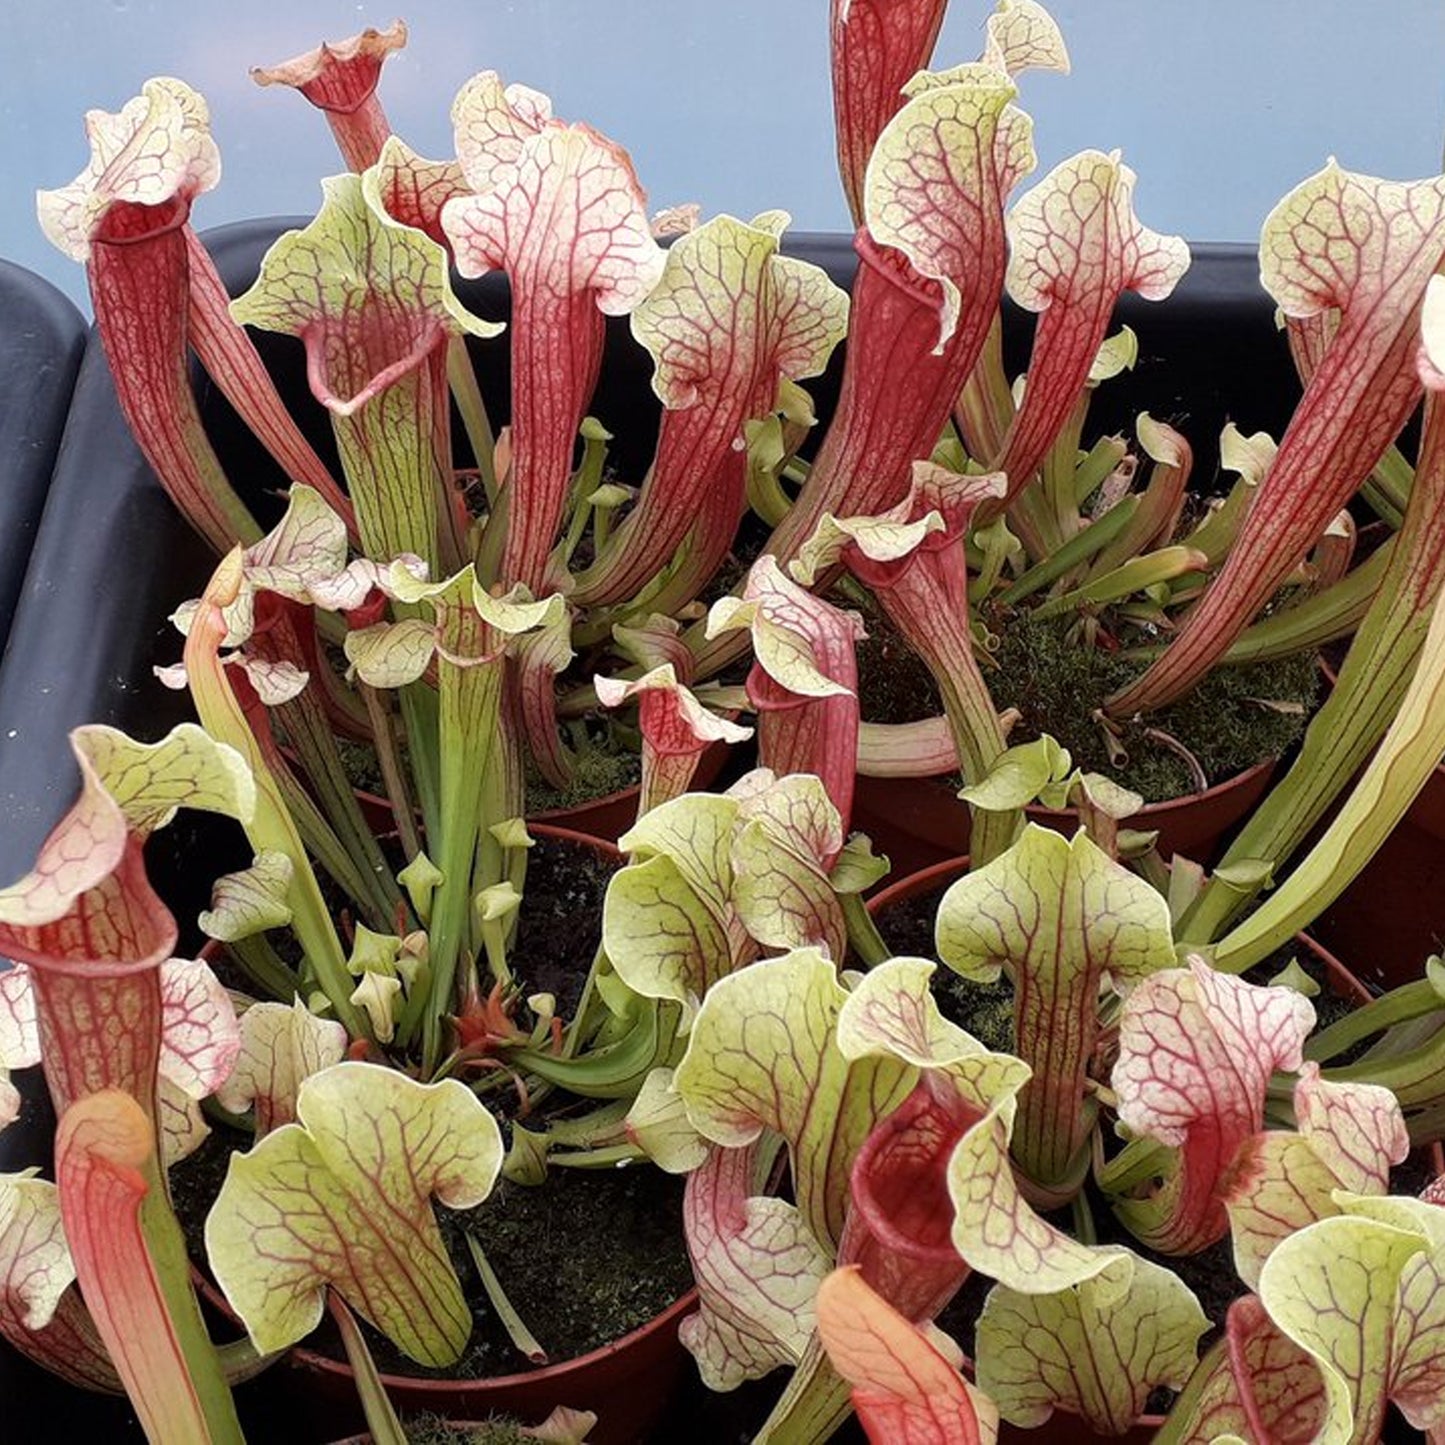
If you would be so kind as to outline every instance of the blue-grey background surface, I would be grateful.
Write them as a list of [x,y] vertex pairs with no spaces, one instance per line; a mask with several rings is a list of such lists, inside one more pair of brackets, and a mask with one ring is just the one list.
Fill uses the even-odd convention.
[[[45,274],[83,303],[82,270],[47,246],[33,221],[33,191],[69,182],[87,157],[81,121],[86,108],[118,109],[151,74],[179,75],[207,95],[225,168],[221,185],[195,207],[198,228],[248,216],[315,210],[320,176],[341,169],[326,126],[299,95],[253,85],[247,69],[393,19],[400,5],[411,29],[411,44],[387,64],[382,94],[394,128],[426,155],[451,155],[448,106],[463,79],[488,67],[551,93],[559,117],[586,120],[629,147],[655,207],[695,199],[709,212],[786,207],[802,229],[841,229],[848,222],[834,171],[824,0],[262,0],[0,0],[0,254]],[[1438,172],[1445,119],[1445,3],[1428,0],[1054,0],[1073,58],[1073,75],[1026,74],[1021,101],[1035,116],[1040,172],[1083,146],[1120,147],[1140,176],[1136,209],[1147,224],[1197,239],[1251,240],[1274,199],[1333,154],[1347,167],[1402,179]],[[973,59],[992,0],[953,0],[937,57],[941,64]]]

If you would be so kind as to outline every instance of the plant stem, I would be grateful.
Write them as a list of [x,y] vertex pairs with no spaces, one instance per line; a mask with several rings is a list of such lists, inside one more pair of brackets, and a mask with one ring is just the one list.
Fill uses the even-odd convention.
[[408,1445],[406,1433],[382,1385],[380,1375],[359,1328],[350,1310],[333,1289],[327,1291],[328,1310],[339,1331],[374,1445]]
[[891,958],[894,953],[881,935],[861,896],[855,893],[838,894],[846,924],[849,942],[855,954],[865,966],[871,968]]
[[468,1248],[488,1298],[515,1347],[534,1365],[545,1365],[548,1361],[547,1353],[529,1329],[511,1302],[477,1238],[470,1230],[465,1235]]

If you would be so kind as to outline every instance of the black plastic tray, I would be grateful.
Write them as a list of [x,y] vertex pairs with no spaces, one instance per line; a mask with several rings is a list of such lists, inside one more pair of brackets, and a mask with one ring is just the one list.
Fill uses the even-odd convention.
[[[65,738],[71,727],[101,720],[153,739],[186,714],[184,701],[155,682],[150,668],[177,660],[180,639],[166,620],[178,603],[199,593],[211,560],[176,512],[140,455],[121,417],[98,338],[91,335],[0,678],[0,883],[26,872],[41,841],[74,796],[79,781]],[[1230,418],[1247,430],[1281,427],[1299,390],[1250,246],[1204,245],[1172,298],[1157,305],[1126,296],[1117,316],[1140,335],[1140,362],[1132,376],[1101,391],[1095,414],[1102,430],[1127,427],[1140,409],[1182,426],[1196,447],[1196,477],[1209,484],[1219,429]],[[126,1406],[63,1387],[0,1347],[0,1400],[5,1401],[4,1439],[95,1438],[122,1445],[143,1439]],[[651,454],[660,407],[650,388],[651,359],[632,339],[625,321],[609,322],[608,347],[592,411],[616,436],[612,456],[623,478],[639,479]],[[283,477],[222,397],[197,373],[203,419],[233,481],[265,520],[278,514]],[[214,831],[189,823],[184,813],[152,842],[152,869],[184,925],[207,900],[202,890],[223,867],[214,857]],[[326,414],[308,395],[301,345],[291,339],[258,332],[256,339],[291,410],[325,459],[335,458]],[[235,223],[204,237],[232,294],[249,286],[270,243],[297,218]],[[0,1137],[0,1173],[44,1161],[51,1123],[33,1077],[27,1084],[27,1115]],[[788,239],[788,252],[823,266],[840,285],[850,285],[856,264],[850,237],[803,233]],[[474,344],[494,424],[507,420],[508,352],[504,337]],[[286,1413],[268,1406],[265,1378],[238,1394],[258,1439],[290,1445]],[[480,314],[504,319],[508,306],[504,279],[457,283],[463,302]],[[1005,351],[1012,370],[1026,366],[1032,319],[1011,307],[1006,313]],[[823,421],[836,401],[842,349],[822,379],[810,385]]]
[[77,308],[49,282],[18,266],[0,259],[0,652],[8,635],[25,570],[39,522],[86,339],[86,323]]

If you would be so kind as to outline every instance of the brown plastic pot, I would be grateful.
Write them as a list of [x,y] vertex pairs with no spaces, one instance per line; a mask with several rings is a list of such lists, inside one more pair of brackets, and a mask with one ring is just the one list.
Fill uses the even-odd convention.
[[[679,1323],[698,1306],[695,1291],[690,1291],[662,1314],[613,1343],[575,1359],[521,1373],[487,1379],[447,1381],[383,1374],[381,1383],[400,1414],[433,1413],[460,1420],[484,1419],[496,1413],[540,1421],[558,1404],[597,1413],[598,1423],[588,1437],[596,1445],[644,1445],[691,1362],[678,1340]],[[362,1422],[350,1367],[306,1349],[295,1349],[278,1368],[292,1378],[297,1403],[319,1432]]]
[[[904,876],[966,853],[970,838],[969,809],[941,778],[875,778],[860,776],[856,780],[852,821],[892,863],[895,875]],[[1128,820],[1130,829],[1159,831],[1158,850],[1166,860],[1177,853],[1207,865],[1216,861],[1223,839],[1247,815],[1268,789],[1276,764],[1270,759],[1202,792],[1148,805]],[[1070,836],[1079,825],[1076,811],[1029,806],[1028,819]]]
[[[636,822],[640,786],[633,784],[626,788],[574,806],[546,810],[527,816],[528,828],[536,825],[568,828],[598,838],[614,842]],[[718,779],[729,757],[729,745],[719,741],[709,746],[700,759],[689,790],[696,792],[708,791]]]
[[[1367,985],[1386,991],[1420,977],[1427,958],[1445,948],[1445,911],[1440,888],[1445,861],[1445,767],[1437,766],[1395,830],[1345,892],[1311,925],[1314,932],[1331,947],[1350,957],[1370,961],[1360,975]],[[1331,665],[1322,661],[1322,670],[1332,686],[1336,677]]]
[[[628,787],[573,806],[540,811],[527,817],[528,828],[558,828],[613,843],[636,822],[640,785],[633,784]],[[702,754],[691,787],[691,791],[708,791],[716,782],[728,760],[729,750],[727,743],[715,742]],[[357,798],[368,824],[378,831],[390,830],[393,813],[389,800],[373,793],[358,790]]]
[[[385,1374],[381,1380],[394,1406],[403,1416],[428,1413],[460,1421],[483,1420],[495,1414],[542,1420],[558,1405],[596,1412],[599,1422],[588,1438],[596,1445],[635,1445],[648,1439],[683,1379],[691,1361],[678,1338],[679,1322],[697,1307],[696,1290],[691,1290],[653,1319],[615,1341],[574,1359],[509,1375],[472,1380],[448,1380]],[[350,1365],[304,1347],[295,1347],[273,1373],[291,1411],[318,1439],[333,1437],[335,1429],[365,1426]],[[612,841],[551,823],[529,824],[534,836],[575,845],[620,862],[623,857]],[[197,1283],[207,1300],[234,1321],[235,1315],[211,1281],[198,1277]]]
[[1387,990],[1420,977],[1427,957],[1440,952],[1445,941],[1445,906],[1442,902],[1441,881],[1445,866],[1445,771],[1437,767],[1403,819],[1351,885],[1311,926],[1326,943],[1348,956],[1369,961],[1360,974],[1367,984],[1379,990]]

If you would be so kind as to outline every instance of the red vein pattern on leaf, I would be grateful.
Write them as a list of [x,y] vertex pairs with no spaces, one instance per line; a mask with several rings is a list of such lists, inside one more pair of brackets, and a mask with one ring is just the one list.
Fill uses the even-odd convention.
[[341,1062],[305,1080],[296,1103],[299,1123],[281,1127],[234,1161],[206,1224],[207,1249],[217,1278],[259,1347],[279,1349],[309,1333],[321,1316],[326,1286],[330,1284],[416,1362],[445,1368],[460,1357],[472,1320],[431,1209],[431,1195],[452,1209],[472,1209],[491,1192],[504,1153],[497,1124],[466,1087],[453,1079],[423,1086],[388,1068],[361,1062]]
[[61,1378],[86,1389],[117,1393],[122,1387],[75,1284],[73,1262],[64,1235],[54,1186],[43,1181],[12,1179],[0,1184],[0,1196],[8,1186],[12,1194],[9,1209],[0,1209],[0,1334],[23,1354]]
[[[872,516],[898,501],[905,492],[911,463],[929,455],[987,337],[1002,289],[1006,250],[1002,202],[1021,170],[1032,163],[1026,116],[1002,111],[1014,88],[999,76],[987,84],[945,85],[911,123],[911,107],[929,96],[919,96],[890,123],[902,137],[881,163],[876,154],[868,173],[869,221],[854,242],[861,262],[854,287],[841,392],[833,421],[798,500],[767,546],[785,562],[814,530],[822,514]],[[918,266],[894,246],[912,245]],[[886,222],[887,243],[875,238]]]
[[1153,301],[1167,296],[1188,264],[1188,252],[1181,238],[1162,236],[1140,225],[1132,211],[1133,172],[1119,162],[1118,156],[1088,150],[1060,165],[1019,201],[1008,217],[1010,252],[1008,288],[1015,302],[1039,314],[1023,403],[1012,424],[995,468],[1008,474],[1010,500],[1033,476],[1068,418],[1085,384],[1120,294],[1130,289]]
[[758,731],[761,764],[780,776],[808,772],[821,778],[841,821],[841,837],[822,863],[830,869],[849,827],[856,774],[857,737],[860,723],[856,643],[864,634],[859,618],[805,592],[782,573],[771,556],[763,556],[751,571],[744,592],[745,599],[758,602],[766,626],[791,634],[790,645],[807,654],[815,671],[843,691],[819,698],[789,691],[785,678],[771,674],[761,660],[750,669],[746,683],[748,698],[759,714]]
[[260,85],[284,84],[295,88],[326,115],[343,157],[350,169],[359,173],[374,164],[391,129],[375,93],[386,56],[406,45],[407,27],[399,20],[382,32],[371,27],[341,42],[323,43],[313,50],[269,68],[254,68],[250,75]]
[[866,1282],[906,1318],[916,1323],[932,1320],[963,1284],[970,1270],[952,1244],[953,1205],[947,1182],[947,1165],[960,1138],[984,1116],[965,1102],[948,1082],[927,1071],[903,1104],[875,1127],[855,1159],[851,1175],[852,1206],[839,1248],[839,1263],[858,1263]]
[[441,246],[450,247],[441,222],[441,212],[449,200],[468,193],[469,187],[460,165],[455,161],[432,161],[421,156],[393,136],[383,148],[378,163],[378,194],[383,208],[393,219],[422,231]]
[[445,206],[443,220],[463,276],[477,276],[495,268],[506,270],[512,285],[512,461],[508,531],[501,572],[504,583],[523,582],[538,596],[545,592],[546,561],[555,541],[570,472],[577,431],[596,382],[604,333],[603,316],[627,314],[647,295],[662,271],[663,257],[648,229],[643,193],[626,152],[586,126],[550,122],[524,142],[518,160],[486,195],[457,198]]
[[819,1290],[819,1326],[826,1349],[837,1371],[852,1387],[852,1400],[870,1441],[880,1445],[983,1445],[996,1437],[996,1414],[985,1427],[975,1406],[975,1400],[958,1371],[921,1332],[875,1292],[855,1269],[838,1269],[825,1280]]
[[35,925],[0,924],[0,951],[29,967],[48,1086],[58,1115],[75,1100],[104,1089],[121,1089],[138,1099],[154,1119],[162,1015],[159,966],[171,954],[177,934],[175,922],[147,882],[139,838],[127,836],[119,863],[99,883],[76,897],[67,913],[51,922]]
[[62,1216],[78,1279],[97,1329],[111,1355],[149,1438],[173,1440],[208,1438],[202,1411],[142,1228],[140,1211],[149,1187],[141,1171],[154,1153],[154,1123],[127,1092],[105,1089],[73,1104],[60,1115],[56,1138],[56,1169]]
[[705,1379],[712,1388],[731,1388],[747,1379],[759,1378],[780,1364],[797,1364],[799,1346],[811,1331],[811,1294],[825,1266],[816,1245],[810,1249],[783,1201],[758,1197],[759,1146],[754,1144],[739,1148],[712,1147],[703,1163],[688,1176],[684,1199],[684,1229],[702,1309],[682,1322],[679,1336],[697,1358]]
[[902,87],[918,71],[926,67],[935,47],[948,0],[832,0],[830,26],[832,82],[838,167],[855,225],[863,223],[863,183],[868,161],[881,130],[903,104]]
[[1223,1196],[1229,1170],[1241,1146],[1262,1128],[1265,1091],[1273,1071],[1299,1069],[1303,1043],[1315,1021],[1314,1009],[1304,997],[1284,987],[1259,988],[1194,960],[1188,969],[1169,969],[1144,980],[1126,999],[1120,1027],[1119,1055],[1112,1077],[1121,1119],[1133,1132],[1178,1150],[1164,1183],[1143,1211],[1132,1211],[1131,1227],[1144,1243],[1164,1253],[1195,1253],[1222,1237],[1229,1229]]
[[[577,600],[586,605],[615,603],[632,595],[664,565],[702,512],[719,511],[719,522],[742,504],[739,468],[724,466],[732,449],[741,442],[744,421],[764,414],[774,401],[778,380],[767,346],[772,329],[772,248],[759,246],[757,230],[721,216],[674,246],[658,292],[646,304],[646,334],[658,363],[653,385],[665,404],[656,454],[637,503],[609,543],[606,564],[578,583]],[[668,279],[680,271],[686,280],[667,289]],[[638,331],[645,313],[634,312],[634,332]],[[723,500],[710,495],[720,485],[728,495]]]
[[187,333],[206,371],[292,480],[311,486],[353,527],[352,508],[347,498],[287,412],[271,377],[245,330],[230,315],[228,294],[205,247],[187,226],[190,293]]
[[1305,1445],[1316,1438],[1326,1416],[1327,1400],[1323,1376],[1309,1355],[1274,1326],[1258,1297],[1251,1294],[1232,1302],[1226,1318],[1225,1335],[1203,1359],[1191,1388],[1188,1415],[1177,1415],[1171,1423],[1183,1445],[1203,1445],[1221,1436],[1234,1435],[1244,1440],[1271,1441],[1281,1445]]
[[217,551],[224,552],[236,541],[253,542],[260,533],[227,481],[221,464],[204,433],[187,370],[190,317],[189,197],[179,197],[161,207],[112,202],[94,236],[87,272],[96,319],[122,410],[140,449],[183,514]]
[[1282,200],[1266,223],[1261,243],[1263,280],[1287,315],[1307,317],[1338,307],[1339,324],[1305,389],[1249,513],[1248,521],[1219,573],[1176,640],[1142,677],[1107,701],[1109,713],[1122,717],[1164,706],[1187,691],[1219,658],[1312,546],[1403,426],[1421,396],[1416,364],[1421,297],[1445,250],[1445,179],[1403,185],[1345,173],[1332,165]]

